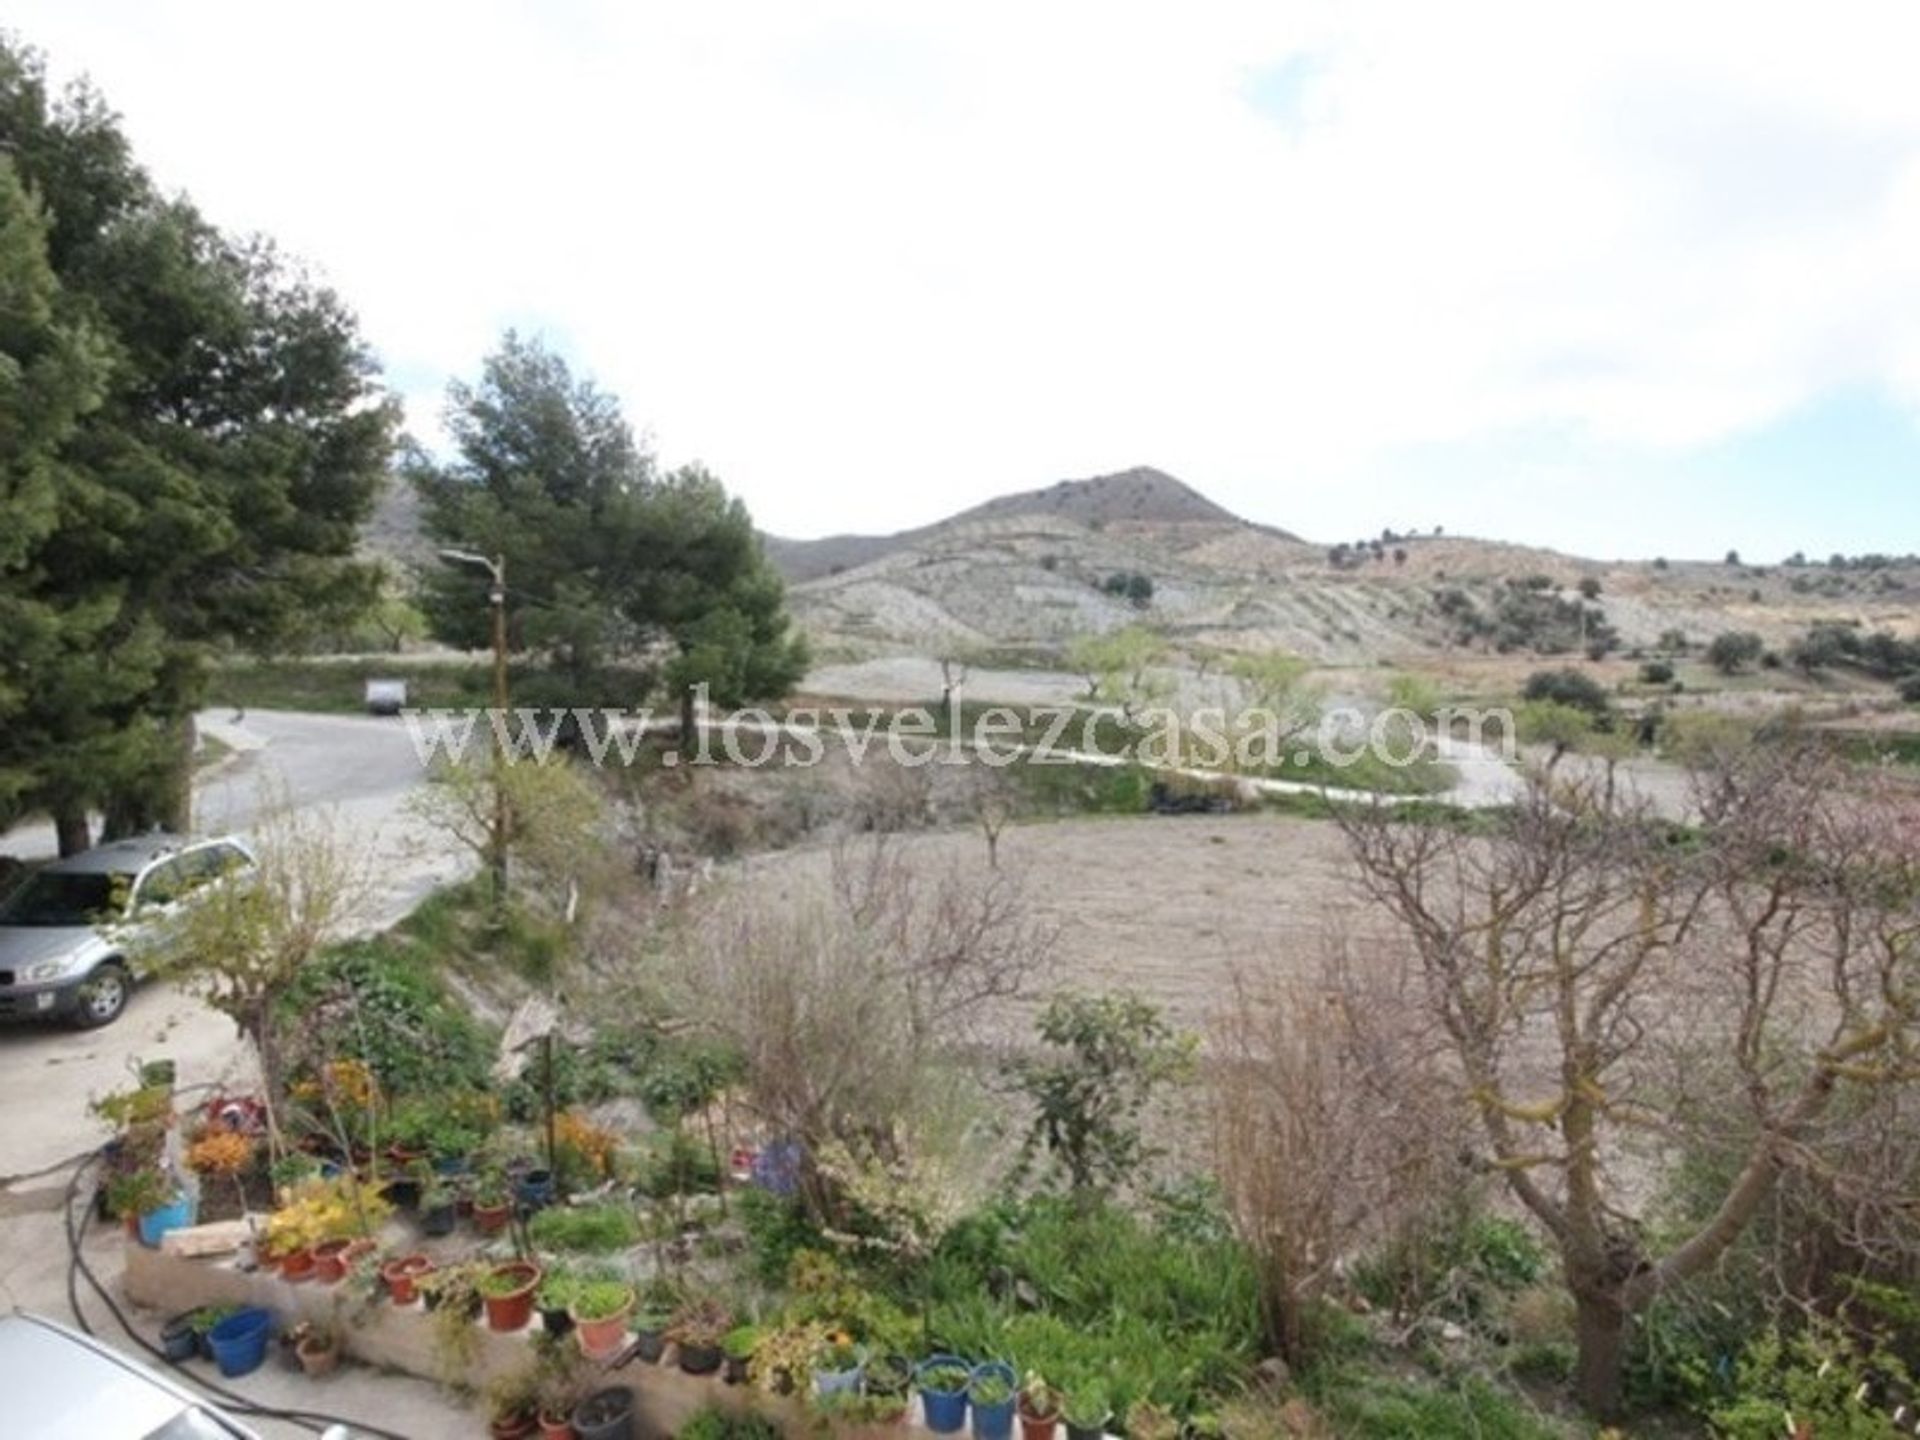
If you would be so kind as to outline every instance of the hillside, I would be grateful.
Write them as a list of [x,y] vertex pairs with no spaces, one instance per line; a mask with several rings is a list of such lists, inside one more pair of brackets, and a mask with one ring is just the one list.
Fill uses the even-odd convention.
[[[1913,633],[1920,622],[1920,566],[1849,568],[1598,562],[1531,547],[1434,534],[1330,548],[1239,519],[1170,475],[1139,469],[1002,497],[920,529],[887,536],[840,536],[814,541],[767,540],[770,554],[790,580],[794,610],[824,653],[851,658],[959,647],[1027,651],[1043,659],[1077,634],[1146,619],[1192,649],[1284,649],[1334,666],[1537,647],[1513,638],[1544,615],[1554,617],[1537,648],[1577,653],[1589,628],[1611,627],[1621,649],[1651,648],[1676,629],[1698,644],[1725,629],[1748,629],[1783,647],[1813,623],[1832,622]],[[1144,610],[1102,588],[1113,574],[1146,574],[1155,588]],[[1585,620],[1577,620],[1581,583],[1600,585]]]
[[[1592,625],[1617,632],[1619,651],[1656,648],[1674,630],[1700,645],[1724,629],[1752,630],[1780,649],[1818,622],[1920,634],[1920,567],[1910,562],[1833,566],[1599,562],[1532,547],[1439,534],[1409,535],[1333,547],[1241,519],[1173,476],[1145,467],[999,497],[930,525],[890,535],[842,535],[806,541],[763,536],[769,556],[789,581],[792,608],[824,658],[859,659],[968,647],[1048,662],[1075,635],[1147,620],[1193,651],[1283,649],[1328,665],[1369,665],[1430,657],[1579,652]],[[429,559],[412,491],[395,484],[364,534],[363,549],[405,570]],[[1104,587],[1115,576],[1144,575],[1153,583],[1151,602],[1142,609]],[[1600,586],[1587,621],[1563,623],[1580,608],[1582,583]],[[1564,622],[1543,637],[1525,629],[1543,614]]]

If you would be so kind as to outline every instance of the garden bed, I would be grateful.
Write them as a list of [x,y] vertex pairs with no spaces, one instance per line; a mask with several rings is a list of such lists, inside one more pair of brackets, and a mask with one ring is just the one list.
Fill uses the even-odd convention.
[[[243,1270],[233,1257],[185,1258],[130,1242],[127,1246],[122,1288],[134,1303],[169,1315],[213,1306],[259,1306],[274,1314],[277,1330],[304,1321],[319,1324],[334,1323],[339,1299],[335,1286],[290,1282],[271,1272]],[[608,1365],[603,1384],[627,1389],[633,1395],[636,1436],[673,1436],[697,1413],[713,1407],[760,1414],[790,1434],[802,1433],[818,1421],[799,1400],[680,1371],[671,1345],[658,1364],[634,1360]],[[394,1370],[438,1382],[447,1380],[444,1355],[436,1341],[434,1316],[418,1304],[399,1306],[384,1302],[372,1306],[343,1331],[342,1349],[347,1356],[373,1367]],[[509,1333],[490,1331],[481,1320],[473,1325],[473,1350],[463,1366],[462,1384],[480,1391],[524,1369],[541,1323],[537,1318],[527,1329]],[[904,1425],[835,1427],[834,1434],[932,1434],[921,1425],[917,1400]]]

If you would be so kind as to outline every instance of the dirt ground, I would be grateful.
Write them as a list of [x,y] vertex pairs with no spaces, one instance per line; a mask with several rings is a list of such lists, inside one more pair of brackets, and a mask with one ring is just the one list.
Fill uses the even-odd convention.
[[[1076,819],[1014,826],[1000,840],[1000,868],[1019,881],[1035,916],[1058,928],[1058,961],[1051,987],[1091,990],[1130,988],[1161,1004],[1181,1025],[1204,1029],[1212,1013],[1231,996],[1235,974],[1313,974],[1333,943],[1347,943],[1357,959],[1387,951],[1394,935],[1383,916],[1366,916],[1353,889],[1345,842],[1331,823],[1252,813],[1248,815]],[[813,847],[754,858],[736,873],[765,900],[826,883],[832,862],[829,849]],[[950,830],[895,837],[906,854],[985,871],[986,845],[978,831]]]

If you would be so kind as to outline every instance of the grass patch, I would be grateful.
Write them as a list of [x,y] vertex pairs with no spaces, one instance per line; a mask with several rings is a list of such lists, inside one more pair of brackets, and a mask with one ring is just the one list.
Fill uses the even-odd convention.
[[583,1207],[550,1207],[539,1212],[529,1223],[529,1235],[534,1244],[544,1248],[579,1254],[611,1254],[631,1248],[640,1238],[639,1222],[633,1211],[624,1205],[599,1205]]
[[1566,1432],[1535,1411],[1524,1399],[1476,1375],[1466,1375],[1451,1384],[1422,1378],[1399,1377],[1349,1361],[1320,1368],[1301,1378],[1301,1388],[1338,1435],[1356,1440],[1403,1440],[1416,1435],[1424,1440],[1562,1440]]

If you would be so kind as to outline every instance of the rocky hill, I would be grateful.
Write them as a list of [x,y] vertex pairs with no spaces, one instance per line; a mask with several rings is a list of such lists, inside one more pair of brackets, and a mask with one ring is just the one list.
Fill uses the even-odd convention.
[[[1676,630],[1698,645],[1723,630],[1745,628],[1782,647],[1815,623],[1832,622],[1913,633],[1920,627],[1920,566],[1904,563],[1845,567],[1600,562],[1522,546],[1431,533],[1328,546],[1240,519],[1177,479],[1147,468],[1002,497],[929,526],[892,535],[767,542],[770,554],[790,580],[794,610],[824,653],[850,658],[961,648],[1053,654],[1075,635],[1145,619],[1194,650],[1284,649],[1330,665],[1362,665],[1442,654],[1573,653],[1610,636],[1618,651],[1656,647]],[[1151,599],[1138,605],[1110,582],[1136,574],[1152,581]]]

